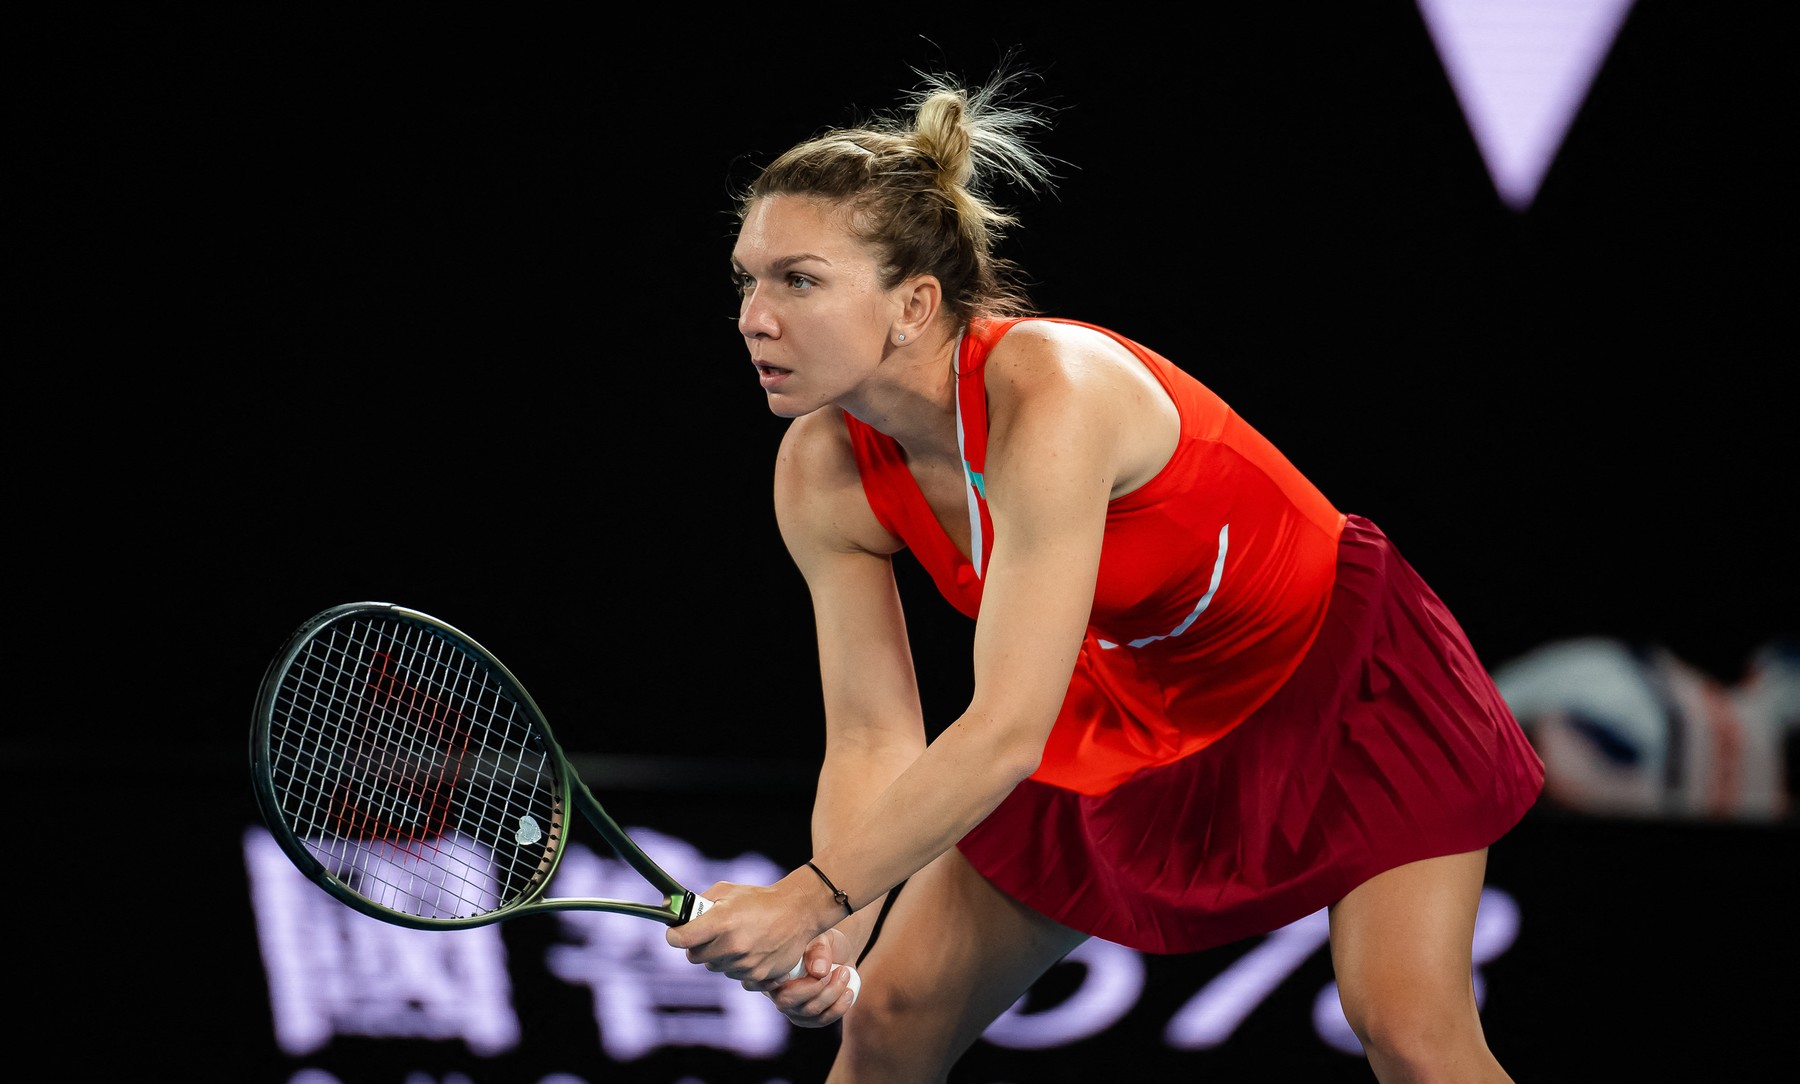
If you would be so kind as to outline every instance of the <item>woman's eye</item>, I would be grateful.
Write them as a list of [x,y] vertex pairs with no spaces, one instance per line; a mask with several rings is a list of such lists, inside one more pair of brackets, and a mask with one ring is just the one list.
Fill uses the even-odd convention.
[[805,275],[797,273],[789,274],[788,283],[794,289],[803,291],[815,285],[814,281],[809,277]]
[[732,272],[730,279],[733,290],[741,296],[747,295],[754,286],[754,279],[746,273],[740,272]]

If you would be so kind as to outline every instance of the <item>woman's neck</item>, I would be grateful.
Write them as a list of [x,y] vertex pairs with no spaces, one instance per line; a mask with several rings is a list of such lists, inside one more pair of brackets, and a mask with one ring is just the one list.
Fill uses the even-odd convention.
[[939,458],[960,461],[956,432],[956,391],[955,360],[959,336],[951,335],[891,349],[874,376],[838,405],[854,417],[899,442],[910,459]]

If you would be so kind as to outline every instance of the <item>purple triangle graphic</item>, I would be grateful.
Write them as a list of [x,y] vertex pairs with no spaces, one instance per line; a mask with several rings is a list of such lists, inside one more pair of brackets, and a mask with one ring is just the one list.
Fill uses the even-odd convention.
[[1634,0],[1418,0],[1420,11],[1500,197],[1514,211],[1529,208]]

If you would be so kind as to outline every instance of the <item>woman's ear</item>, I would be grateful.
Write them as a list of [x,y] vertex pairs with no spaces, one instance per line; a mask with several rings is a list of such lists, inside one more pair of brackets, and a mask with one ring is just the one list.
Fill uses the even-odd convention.
[[891,334],[896,345],[918,341],[936,318],[942,306],[942,286],[934,275],[913,276],[896,287],[897,310]]

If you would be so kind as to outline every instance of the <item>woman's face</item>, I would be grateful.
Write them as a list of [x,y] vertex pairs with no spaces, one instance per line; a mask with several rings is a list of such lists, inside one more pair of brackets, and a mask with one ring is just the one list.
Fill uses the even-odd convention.
[[794,418],[848,397],[873,374],[888,347],[890,330],[901,309],[895,292],[881,287],[876,252],[847,229],[847,212],[839,205],[802,196],[778,195],[754,200],[744,218],[731,259],[741,294],[738,323],[773,414]]

